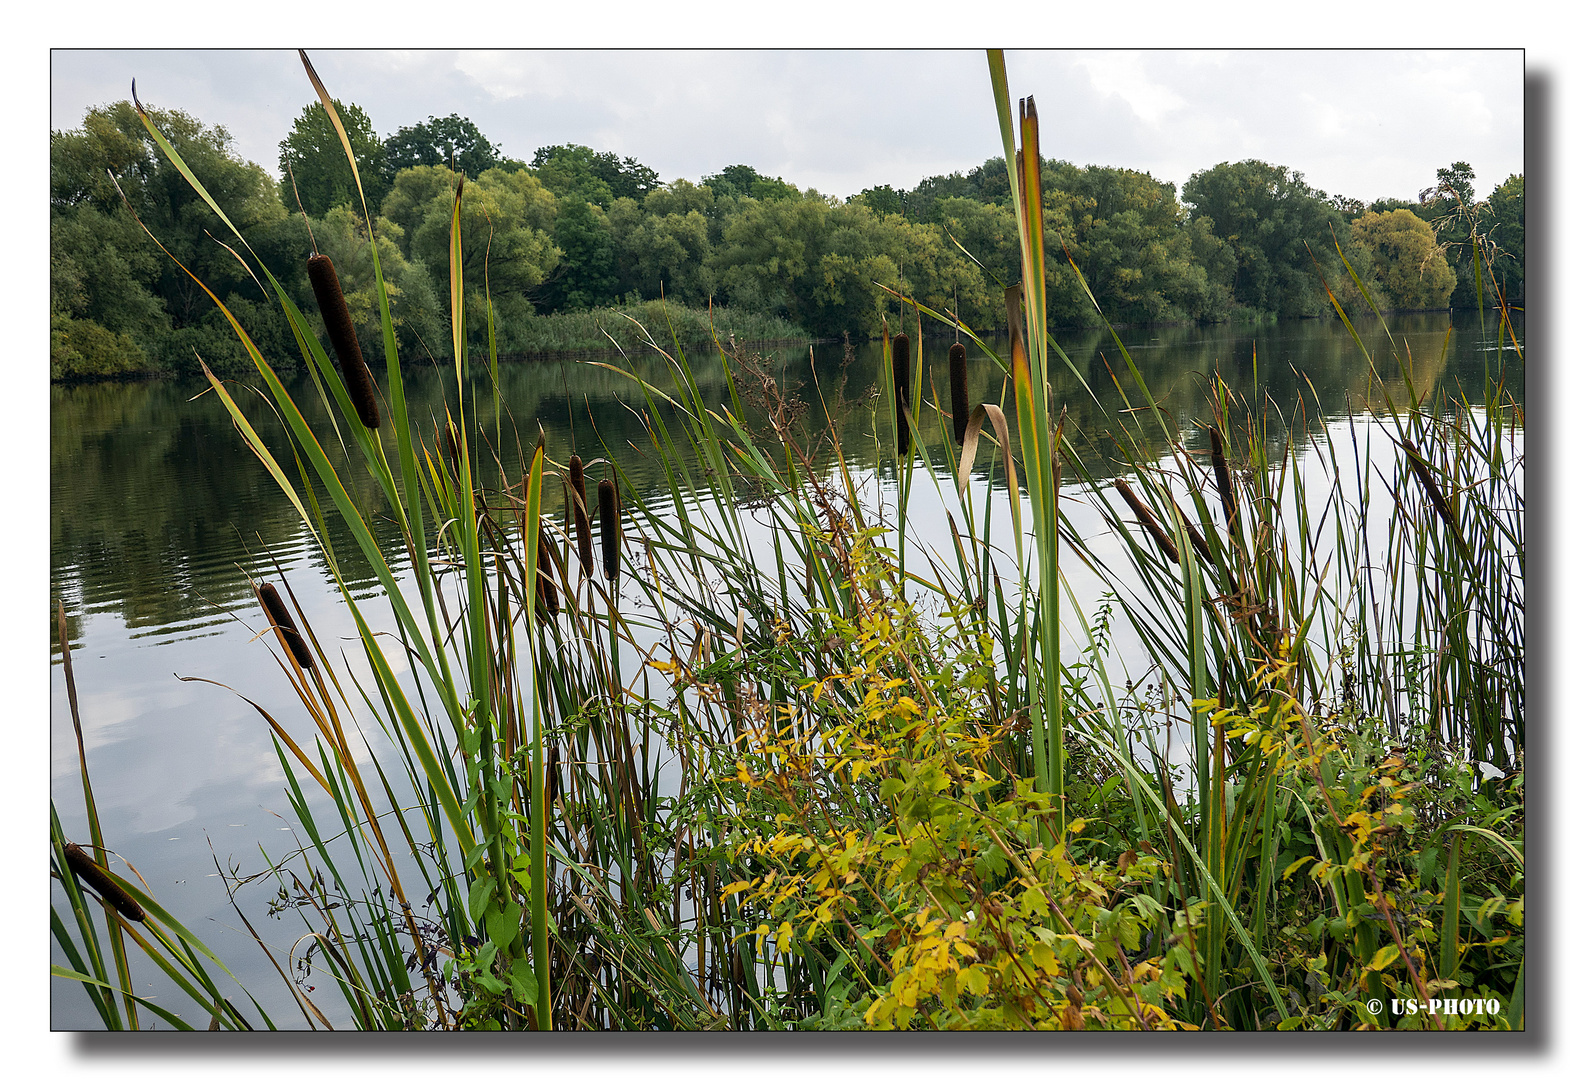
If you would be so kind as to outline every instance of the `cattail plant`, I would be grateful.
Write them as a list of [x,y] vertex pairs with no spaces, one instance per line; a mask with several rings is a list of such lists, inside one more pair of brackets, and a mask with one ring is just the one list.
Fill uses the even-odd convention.
[[[1208,564],[1215,565],[1214,559],[1209,549],[1207,541],[1194,523],[1186,516],[1173,496],[1169,496],[1174,512],[1186,530],[1195,555]],[[1230,577],[1228,567],[1226,573],[1228,578],[1233,581]]]
[[75,843],[68,842],[63,846],[67,864],[78,879],[91,887],[107,902],[111,904],[127,919],[138,922],[145,922],[145,913],[141,906],[102,868]]
[[960,341],[950,347],[949,358],[952,412],[955,438],[958,445],[962,446],[971,413],[967,380],[967,355],[966,348]]
[[609,581],[616,579],[620,568],[620,532],[619,528],[620,502],[616,481],[610,479],[602,479],[598,485],[599,519],[604,571]]
[[1440,518],[1460,540],[1464,539],[1457,519],[1448,501],[1443,495],[1433,476],[1426,459],[1409,438],[1401,438],[1399,442],[1406,455],[1411,469],[1423,486],[1433,507]]
[[582,573],[590,576],[593,572],[594,558],[582,458],[577,454],[571,457],[569,464],[569,479],[572,503],[570,512]]
[[546,530],[544,521],[539,526],[537,541],[537,588],[538,602],[545,617],[556,616],[560,609],[557,589],[553,576],[551,550],[551,541]]
[[1218,427],[1211,425],[1208,430],[1210,435],[1212,464],[1220,499],[1226,520],[1227,530],[1234,535],[1237,531],[1237,505],[1227,459],[1225,455],[1222,435]]
[[907,416],[911,382],[910,345],[908,335],[900,333],[892,339],[892,372],[896,395],[896,432],[898,453],[903,456],[909,452],[910,434]]
[[262,583],[256,590],[257,596],[282,645],[292,654],[301,668],[310,669],[314,667],[315,661],[304,639],[298,630],[288,609],[271,583]]
[[332,260],[327,255],[315,254],[308,259],[308,275],[326,326],[327,333],[337,355],[347,391],[364,426],[370,430],[380,426],[380,416],[375,397],[373,380],[363,357]]
[[1124,479],[1118,478],[1114,482],[1114,486],[1122,498],[1137,516],[1139,522],[1155,541],[1172,564],[1179,564],[1180,560],[1178,549],[1167,533],[1162,528],[1150,509],[1133,491]]
[[446,423],[442,433],[443,448],[453,473],[454,478],[458,481],[462,474],[460,466],[460,447],[457,429],[453,421],[449,419]]

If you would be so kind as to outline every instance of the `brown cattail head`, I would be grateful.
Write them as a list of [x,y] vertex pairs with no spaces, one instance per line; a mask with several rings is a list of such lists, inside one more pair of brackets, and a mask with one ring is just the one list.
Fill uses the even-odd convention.
[[549,806],[555,803],[557,799],[560,785],[559,780],[560,759],[558,743],[552,740],[544,773],[546,802]]
[[951,399],[955,438],[958,445],[962,445],[971,412],[967,379],[967,355],[965,346],[959,342],[950,347],[949,356]]
[[910,344],[908,336],[902,332],[892,339],[892,372],[896,395],[896,436],[899,455],[906,455],[909,449],[910,437],[907,415],[911,383]]
[[616,579],[620,568],[620,501],[616,482],[611,479],[602,479],[598,486],[599,520],[604,572],[609,580]]
[[315,665],[315,661],[304,639],[298,630],[288,609],[272,583],[264,583],[257,587],[257,596],[282,645],[292,654],[302,669],[312,669]]
[[594,559],[582,458],[578,454],[571,456],[569,464],[569,478],[572,504],[570,510],[582,573],[592,575]]
[[454,476],[456,483],[461,477],[460,446],[457,427],[452,420],[447,420],[442,433],[443,447]]
[[1463,542],[1463,537],[1453,510],[1435,480],[1425,458],[1411,440],[1402,437],[1401,445],[1407,456],[1409,465],[1422,484],[1437,514]]
[[63,848],[68,866],[78,880],[92,887],[103,899],[111,904],[127,919],[139,922],[145,921],[145,912],[133,897],[74,842],[67,842]]
[[556,616],[559,611],[558,593],[553,574],[552,543],[543,523],[539,523],[537,543],[537,588],[538,610],[548,616]]
[[373,382],[357,340],[353,324],[331,259],[327,255],[315,254],[308,259],[308,275],[326,326],[328,336],[338,358],[346,389],[364,426],[372,430],[379,427],[380,417],[375,398]]
[[1137,516],[1140,523],[1156,542],[1169,560],[1174,564],[1179,564],[1179,552],[1175,544],[1166,533],[1150,510],[1123,479],[1118,478],[1113,482],[1116,489],[1128,506]]
[[1228,462],[1225,456],[1222,435],[1217,427],[1210,426],[1211,456],[1216,481],[1222,506],[1226,517],[1227,529],[1234,534],[1237,528],[1237,505],[1230,474]]

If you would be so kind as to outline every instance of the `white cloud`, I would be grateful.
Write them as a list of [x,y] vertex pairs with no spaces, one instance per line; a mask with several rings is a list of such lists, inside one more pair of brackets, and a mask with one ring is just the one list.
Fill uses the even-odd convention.
[[[926,176],[968,169],[1001,151],[984,57],[975,51],[733,50],[489,50],[321,50],[312,59],[332,94],[365,107],[380,134],[450,112],[468,116],[511,156],[528,159],[537,147],[573,141],[637,158],[668,179],[697,179],[736,161],[840,197],[880,183],[909,188]],[[1486,184],[1523,169],[1521,57],[1516,51],[1008,50],[1012,96],[1035,94],[1044,124],[1044,153],[1073,163],[1132,167],[1181,186],[1194,171],[1253,156],[1301,170],[1316,187],[1363,198],[1415,193],[1445,163],[1470,160]],[[87,107],[125,97],[132,75],[147,99],[229,127],[241,154],[272,170],[280,139],[313,95],[293,51],[110,51],[55,53],[51,79],[53,127],[75,127]]]
[[1149,54],[1135,51],[1100,51],[1081,54],[1076,62],[1077,66],[1087,71],[1095,89],[1104,95],[1118,97],[1126,103],[1140,120],[1149,125],[1155,125],[1186,105],[1185,99],[1170,86],[1150,79],[1147,70]]

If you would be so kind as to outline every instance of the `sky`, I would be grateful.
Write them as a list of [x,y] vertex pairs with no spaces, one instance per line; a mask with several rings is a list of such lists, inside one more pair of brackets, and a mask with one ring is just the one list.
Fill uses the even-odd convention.
[[[699,178],[735,162],[844,199],[879,183],[909,189],[927,176],[968,170],[1003,151],[981,50],[308,50],[330,94],[363,107],[380,137],[433,116],[466,115],[506,154],[528,160],[537,147],[572,142],[638,159],[666,180]],[[1481,195],[1513,173],[1524,173],[1524,54],[1520,49],[1418,50],[1253,49],[1157,50],[1007,50],[1012,95],[1035,94],[1045,155],[1079,164],[1128,167],[1182,187],[1191,174],[1225,161],[1255,158],[1301,171],[1313,188],[1360,199],[1415,198],[1441,167],[1462,160],[1475,166]],[[50,127],[76,129],[88,108],[128,97],[133,78],[144,104],[183,110],[231,132],[237,153],[277,174],[278,145],[314,94],[294,50],[55,50],[50,55]]]

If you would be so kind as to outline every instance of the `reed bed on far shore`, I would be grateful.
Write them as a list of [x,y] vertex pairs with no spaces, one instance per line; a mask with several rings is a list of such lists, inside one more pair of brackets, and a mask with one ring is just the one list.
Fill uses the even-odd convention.
[[784,318],[719,307],[709,310],[658,301],[643,301],[602,308],[534,316],[525,322],[514,351],[505,359],[559,358],[566,354],[599,354],[642,351],[651,326],[660,336],[692,346],[706,344],[717,338],[746,342],[758,347],[777,344],[808,342],[813,336]]

